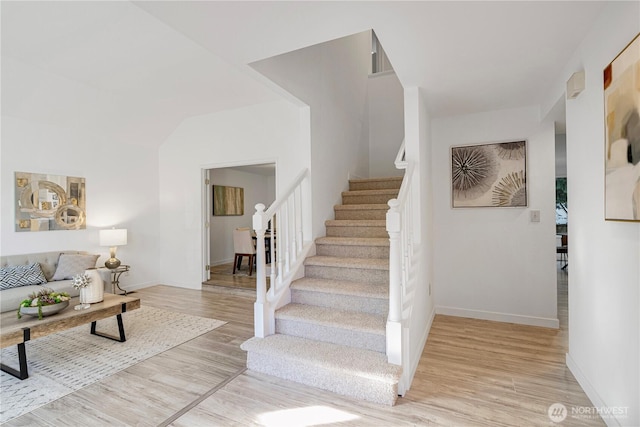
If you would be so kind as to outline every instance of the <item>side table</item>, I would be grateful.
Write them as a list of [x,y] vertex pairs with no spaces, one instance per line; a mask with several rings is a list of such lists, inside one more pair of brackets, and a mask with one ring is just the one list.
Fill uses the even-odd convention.
[[112,282],[111,280],[112,287],[112,293],[116,295],[116,288],[123,292],[126,297],[127,291],[120,288],[119,284],[120,276],[124,273],[130,270],[130,265],[121,265],[114,269],[110,269],[112,276]]

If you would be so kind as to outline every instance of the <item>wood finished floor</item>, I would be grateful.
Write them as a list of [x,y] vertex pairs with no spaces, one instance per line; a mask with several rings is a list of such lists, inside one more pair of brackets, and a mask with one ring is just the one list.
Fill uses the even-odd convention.
[[[238,274],[233,274],[233,263],[224,264],[210,267],[209,280],[203,283],[203,285],[210,286],[218,286],[234,288],[249,289],[256,290],[256,274],[255,269],[250,277],[248,276],[249,268],[245,257],[241,266],[242,267],[235,272]],[[266,281],[269,281],[268,276]]]
[[[556,330],[437,315],[435,319],[411,389],[393,408],[359,401],[245,370],[245,354],[238,346],[252,335],[254,291],[207,286],[201,291],[155,286],[135,292],[145,305],[228,321],[226,325],[158,355],[8,423],[12,426],[228,426],[264,425],[272,426],[323,425],[336,424],[354,426],[551,426],[547,413],[548,406],[559,401],[567,406],[592,406],[564,363],[567,347],[566,314],[566,273],[559,272],[559,297],[561,329]],[[568,417],[561,426],[605,425],[600,419],[576,419]]]

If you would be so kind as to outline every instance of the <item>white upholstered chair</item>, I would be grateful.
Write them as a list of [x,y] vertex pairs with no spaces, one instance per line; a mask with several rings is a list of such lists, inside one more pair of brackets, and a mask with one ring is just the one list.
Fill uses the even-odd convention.
[[235,268],[239,269],[243,256],[247,256],[249,259],[249,276],[251,276],[253,269],[254,259],[256,252],[250,229],[248,228],[238,228],[233,230],[234,248],[235,255],[234,258],[233,274],[237,273]]

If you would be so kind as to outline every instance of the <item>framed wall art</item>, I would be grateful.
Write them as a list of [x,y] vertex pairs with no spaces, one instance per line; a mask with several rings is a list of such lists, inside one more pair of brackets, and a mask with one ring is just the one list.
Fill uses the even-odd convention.
[[23,172],[15,172],[15,228],[17,232],[86,229],[86,207],[85,178]]
[[240,216],[244,215],[244,189],[239,187],[234,187],[213,185],[213,216]]
[[526,140],[460,146],[451,147],[451,174],[452,208],[473,207],[526,207],[528,202],[527,185],[527,144]]
[[640,46],[640,34],[604,69],[605,139],[605,220],[640,221]]

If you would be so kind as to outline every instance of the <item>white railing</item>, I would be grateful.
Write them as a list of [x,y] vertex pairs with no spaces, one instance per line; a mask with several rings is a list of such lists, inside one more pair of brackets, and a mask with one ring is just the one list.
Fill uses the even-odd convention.
[[[405,159],[404,140],[396,159],[396,168],[406,170],[397,198],[389,200],[388,204],[390,208],[386,215],[386,227],[390,239],[389,272],[389,313],[386,326],[387,354],[389,363],[403,366],[403,371],[408,369],[408,332],[406,328],[411,322],[406,321],[412,316],[412,304],[413,284],[410,280],[412,269],[414,242],[412,241],[414,229],[414,204],[418,202],[413,195],[412,185],[414,172],[414,164]],[[399,391],[402,395],[408,386],[407,379],[403,376],[404,384],[401,380]]]
[[[253,216],[253,225],[256,235],[256,280],[256,301],[254,308],[255,337],[264,337],[275,333],[275,310],[290,301],[290,283],[301,274],[301,267],[306,255],[311,247],[310,199],[302,196],[310,194],[309,170],[305,169],[296,178],[287,190],[265,211],[265,204],[255,205],[256,212]],[[269,288],[267,292],[267,270],[269,270]],[[270,259],[270,265],[265,264],[268,254]],[[264,245],[266,239],[268,246]]]
[[405,140],[402,141],[402,142],[394,163],[396,167],[396,169],[405,169],[407,168],[407,164],[405,146]]

